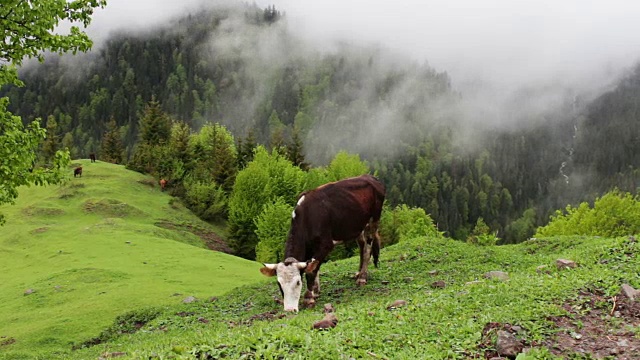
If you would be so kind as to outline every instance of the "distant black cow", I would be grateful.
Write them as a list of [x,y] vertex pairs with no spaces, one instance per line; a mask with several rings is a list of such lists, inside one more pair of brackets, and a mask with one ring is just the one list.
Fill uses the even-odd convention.
[[95,153],[91,153],[90,155],[90,159],[92,163],[96,162],[96,157]]
[[82,176],[82,172],[83,168],[82,167],[78,167],[74,169],[74,178],[78,176],[80,177]]
[[319,268],[335,245],[343,241],[357,240],[360,248],[360,267],[356,277],[358,286],[367,283],[367,266],[372,254],[374,259],[374,264],[377,268],[380,248],[380,238],[378,232],[378,227],[385,195],[385,186],[377,179],[369,174],[326,184],[300,195],[292,216],[291,226],[286,243],[284,261],[276,264],[266,264],[259,270],[266,276],[278,276],[278,284],[282,293],[285,311],[297,311],[301,292],[301,272],[306,272],[307,288],[304,297],[304,306],[312,307],[319,293]]

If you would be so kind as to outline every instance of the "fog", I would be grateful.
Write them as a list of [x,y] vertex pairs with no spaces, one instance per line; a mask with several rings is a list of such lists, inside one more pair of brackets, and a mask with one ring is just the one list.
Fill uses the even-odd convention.
[[[212,39],[211,46],[217,54],[225,54],[225,48],[243,56],[259,84],[281,65],[294,58],[315,58],[311,54],[350,50],[356,63],[375,51],[388,63],[377,66],[380,73],[398,66],[416,67],[425,64],[449,75],[454,91],[462,95],[454,110],[430,104],[431,119],[456,117],[472,125],[511,128],[529,123],[578,97],[585,103],[612,86],[625,71],[638,61],[640,54],[640,4],[619,0],[578,1],[528,0],[523,1],[471,0],[400,0],[395,2],[374,0],[324,1],[291,0],[257,0],[256,5],[264,7],[272,4],[285,15],[285,25],[260,32],[242,28],[242,22],[231,18],[221,25],[229,31]],[[107,8],[96,11],[89,33],[99,47],[112,31],[148,31],[184,14],[215,4],[241,3],[233,0],[221,1],[188,0],[184,1],[109,0]],[[406,104],[422,102],[415,94],[429,86],[408,77],[384,103],[377,102],[367,103],[370,94],[363,92],[359,101],[336,116],[351,119],[366,115],[375,126],[370,128],[365,139],[343,139],[354,151],[364,152],[377,135],[387,138],[398,130],[393,124],[403,113]],[[345,144],[323,142],[340,137],[341,129],[335,127],[315,130],[315,138],[309,145],[319,149]],[[245,99],[238,107],[250,115],[260,99]],[[476,138],[475,126],[469,126],[469,137],[461,136],[461,142]]]
[[[448,71],[455,85],[478,81],[501,85],[519,85],[527,83],[545,83],[561,77],[568,83],[582,83],[596,80],[603,75],[609,76],[636,61],[640,52],[640,3],[618,0],[566,0],[562,1],[546,0],[503,1],[493,0],[401,0],[397,1],[363,0],[325,0],[319,1],[297,0],[258,0],[257,5],[264,6],[272,4],[287,14],[287,20],[296,33],[320,47],[329,48],[336,40],[349,41],[362,45],[377,44],[419,62],[427,62],[439,71]],[[163,0],[109,0],[107,8],[96,11],[91,33],[98,41],[114,28],[141,29],[160,24],[177,15],[212,3],[212,1],[194,0],[173,1]]]

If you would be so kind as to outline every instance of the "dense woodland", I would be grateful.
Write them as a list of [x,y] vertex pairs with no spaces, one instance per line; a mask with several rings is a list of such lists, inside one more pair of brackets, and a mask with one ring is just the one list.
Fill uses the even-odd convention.
[[[307,175],[281,193],[291,203],[297,190],[331,178],[329,173],[312,172],[337,161],[332,171],[364,161],[387,186],[388,206],[403,204],[420,208],[430,215],[440,231],[464,241],[483,223],[506,244],[522,241],[533,235],[537,227],[546,223],[554,210],[585,200],[589,201],[615,187],[635,194],[640,184],[640,67],[625,77],[616,88],[596,98],[584,100],[574,94],[552,108],[513,121],[521,126],[497,127],[468,124],[458,107],[465,95],[452,88],[450,76],[427,65],[412,64],[375,48],[340,47],[321,53],[296,38],[281,13],[273,7],[261,7],[219,8],[180,18],[163,27],[136,34],[118,32],[91,53],[72,58],[49,56],[45,63],[25,66],[19,74],[27,86],[3,88],[1,95],[10,97],[10,110],[27,122],[41,117],[49,135],[41,149],[40,164],[46,166],[57,149],[69,147],[73,159],[97,153],[100,160],[126,164],[129,168],[167,179],[174,194],[181,197],[189,207],[206,220],[229,219],[236,178],[258,153],[267,162],[288,162]],[[230,219],[232,241],[254,236],[252,222],[243,230]],[[241,244],[235,247],[245,257],[255,257],[254,249],[245,250]],[[353,162],[340,160],[339,154],[359,154]],[[470,131],[474,133],[474,142],[466,140]]]

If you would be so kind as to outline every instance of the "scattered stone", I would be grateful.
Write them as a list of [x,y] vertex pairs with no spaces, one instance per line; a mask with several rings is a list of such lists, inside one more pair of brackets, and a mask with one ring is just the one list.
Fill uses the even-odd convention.
[[564,269],[571,268],[575,268],[577,265],[574,261],[565,259],[560,259],[556,260],[556,265],[558,269]]
[[215,302],[219,299],[218,298],[214,296],[215,297],[210,297],[208,300],[208,302]]
[[328,303],[324,305],[324,313],[333,313],[335,310],[332,304],[330,303]]
[[439,274],[439,271],[437,270],[432,270],[428,272],[429,275],[434,276]]
[[33,289],[28,289],[24,291],[24,295],[26,295],[24,296],[32,294],[36,291]]
[[617,342],[617,346],[622,347],[628,347],[629,345],[629,344],[628,340],[624,339],[621,340]]
[[388,310],[391,310],[399,308],[404,306],[408,303],[404,300],[396,300],[387,307]]
[[548,269],[548,265],[541,265],[537,267],[536,270],[537,273],[540,274],[544,273],[545,274],[550,274],[550,270]]
[[512,325],[511,328],[511,330],[517,333],[519,333],[523,330],[521,326],[517,325]]
[[323,319],[314,323],[312,329],[316,329],[320,330],[333,328],[337,325],[338,321],[336,316],[332,313],[327,313]]
[[581,340],[582,339],[582,335],[578,333],[574,332],[571,332],[571,337],[577,340]]
[[107,359],[118,357],[126,355],[126,352],[106,352],[102,354],[101,354],[98,360],[102,360]]
[[473,281],[467,282],[464,284],[468,286],[477,284],[481,283],[481,281],[475,280]]
[[198,299],[193,296],[188,296],[190,297],[185,298],[182,302],[186,304],[196,302],[197,300]]
[[508,273],[500,271],[491,271],[484,274],[484,277],[488,279],[495,279],[504,281],[509,280],[509,278]]
[[369,316],[374,316],[375,314],[375,312],[371,311],[367,313]]
[[446,287],[446,283],[444,281],[440,280],[438,281],[432,282],[430,286],[433,288],[444,288]]
[[380,282],[382,283],[380,284],[387,285],[390,283],[388,280],[384,280]]
[[199,317],[198,320],[199,322],[204,323],[205,323],[205,324],[210,322],[209,320],[203,317]]
[[498,337],[496,343],[496,348],[498,355],[503,356],[515,358],[523,349],[523,345],[516,339],[514,335],[507,331],[499,330],[498,333]]
[[414,279],[413,277],[405,277],[404,280],[406,283],[412,282]]
[[636,296],[640,295],[640,291],[637,290],[632,287],[628,284],[623,284],[622,287],[622,294],[624,295],[631,300],[634,301]]

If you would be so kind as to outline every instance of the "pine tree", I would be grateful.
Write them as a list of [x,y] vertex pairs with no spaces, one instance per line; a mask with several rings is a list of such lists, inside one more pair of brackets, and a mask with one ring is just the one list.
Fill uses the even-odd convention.
[[305,171],[309,169],[309,164],[305,162],[304,152],[303,147],[302,139],[300,137],[300,132],[295,127],[292,133],[291,143],[287,147],[287,157],[294,165],[299,167]]
[[59,137],[57,134],[57,123],[54,116],[50,115],[47,120],[46,127],[47,131],[47,135],[42,145],[42,154],[44,158],[44,162],[48,164],[52,161],[56,153],[60,146],[59,143]]
[[104,161],[118,164],[122,163],[123,157],[124,147],[120,130],[116,123],[115,119],[112,117],[110,121],[107,124],[107,130],[102,138],[101,145],[101,151],[100,156]]
[[154,97],[147,105],[145,108],[144,114],[140,121],[139,128],[139,137],[142,142],[151,145],[158,145],[167,143],[171,133],[171,119],[161,108],[160,104]]

